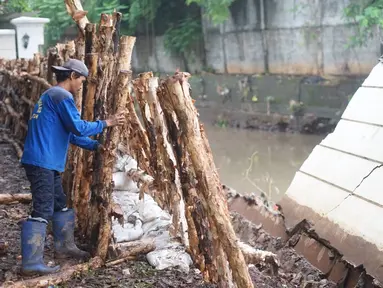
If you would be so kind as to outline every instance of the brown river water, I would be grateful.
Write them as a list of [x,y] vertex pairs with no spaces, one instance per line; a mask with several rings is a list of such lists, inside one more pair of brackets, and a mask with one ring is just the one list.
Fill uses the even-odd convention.
[[322,135],[310,135],[286,133],[281,133],[253,130],[245,130],[230,128],[221,128],[204,122],[205,128],[213,154],[215,163],[222,183],[229,186],[242,194],[248,194],[264,192],[271,200],[276,201],[280,200],[290,184],[296,172],[300,167],[316,145],[326,136]]

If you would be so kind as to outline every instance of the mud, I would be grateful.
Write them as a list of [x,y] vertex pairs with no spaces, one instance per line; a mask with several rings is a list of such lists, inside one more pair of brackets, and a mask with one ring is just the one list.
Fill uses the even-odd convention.
[[[288,243],[284,244],[280,238],[272,237],[259,227],[253,227],[249,228],[252,224],[245,221],[238,215],[233,215],[234,226],[241,239],[256,248],[272,251],[278,255],[281,267],[277,273],[266,264],[251,266],[249,270],[255,287],[319,287],[323,288],[336,287],[334,283],[326,280],[325,275],[311,265],[291,248]],[[159,271],[152,268],[145,260],[146,259],[88,272],[84,274],[77,275],[68,282],[59,287],[216,287],[211,284],[204,283],[198,270],[191,267],[189,273],[184,273],[176,269],[170,269]],[[30,211],[30,205],[20,204],[0,205],[0,230],[1,240],[8,242],[8,247],[4,254],[0,256],[0,286],[5,282],[21,280],[22,278],[19,272],[21,263],[20,248],[20,223],[26,218]],[[7,187],[0,192],[25,192],[28,183],[23,170],[17,160],[12,147],[1,144],[0,149],[1,160],[0,167],[2,183],[1,187]],[[45,263],[52,265],[76,264],[73,262],[69,263],[55,262],[53,255],[52,244],[53,238],[49,228],[46,244]],[[245,222],[245,226],[239,224]]]
[[17,158],[13,148],[10,144],[0,143],[0,193],[24,193],[28,192],[29,188],[29,183],[23,170]]

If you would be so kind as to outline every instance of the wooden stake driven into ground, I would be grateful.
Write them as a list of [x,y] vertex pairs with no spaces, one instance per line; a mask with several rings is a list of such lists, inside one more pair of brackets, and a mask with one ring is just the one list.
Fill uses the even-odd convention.
[[[218,241],[222,246],[230,265],[232,272],[234,281],[238,287],[253,287],[246,263],[240,248],[237,242],[238,240],[231,224],[227,205],[218,176],[214,167],[209,160],[212,156],[207,153],[206,141],[201,134],[197,113],[189,93],[190,87],[188,80],[191,74],[179,72],[164,81],[163,86],[164,92],[162,94],[163,100],[169,103],[168,107],[173,107],[174,111],[177,116],[181,132],[181,138],[188,152],[197,182],[197,188],[199,196],[206,201],[206,206],[203,210],[211,220],[210,225],[215,225],[217,235],[213,235],[213,243]],[[220,255],[214,255],[215,258]],[[198,224],[204,225],[202,222]],[[201,241],[201,234],[199,236]]]

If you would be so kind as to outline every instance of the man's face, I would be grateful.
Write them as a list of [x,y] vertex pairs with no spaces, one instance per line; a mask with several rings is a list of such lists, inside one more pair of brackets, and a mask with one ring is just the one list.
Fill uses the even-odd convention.
[[72,74],[71,81],[71,93],[75,94],[81,89],[82,85],[86,80],[87,79],[83,76],[79,76],[81,77],[76,78],[74,74]]

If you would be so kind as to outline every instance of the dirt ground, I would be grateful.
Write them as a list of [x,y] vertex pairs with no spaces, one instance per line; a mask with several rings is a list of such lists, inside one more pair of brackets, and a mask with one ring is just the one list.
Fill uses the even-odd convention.
[[[136,261],[98,270],[75,276],[72,280],[59,287],[183,287],[215,287],[214,285],[203,283],[199,271],[191,267],[189,273],[184,273],[176,269],[170,269],[159,271],[152,268],[143,258],[142,261]],[[271,237],[261,229],[257,229],[256,235],[249,236],[247,242],[256,248],[272,251],[278,255],[280,263],[280,269],[275,276],[267,265],[250,266],[249,270],[255,287],[259,288],[294,287],[313,287],[324,288],[337,287],[334,283],[327,281],[322,273],[313,267],[292,249],[283,245],[280,239]],[[0,205],[0,240],[8,242],[8,247],[5,253],[0,256],[0,287],[4,282],[11,283],[22,279],[19,271],[21,263],[20,248],[20,224],[28,215],[30,211],[30,205],[20,204],[12,204],[10,205]],[[26,193],[29,189],[29,184],[22,168],[17,159],[12,146],[0,142],[0,193]],[[45,258],[45,263],[54,264],[73,264],[56,262],[53,257],[52,243],[53,239],[49,229],[48,230]],[[233,217],[238,220],[238,215]],[[235,230],[241,230],[237,226]]]

